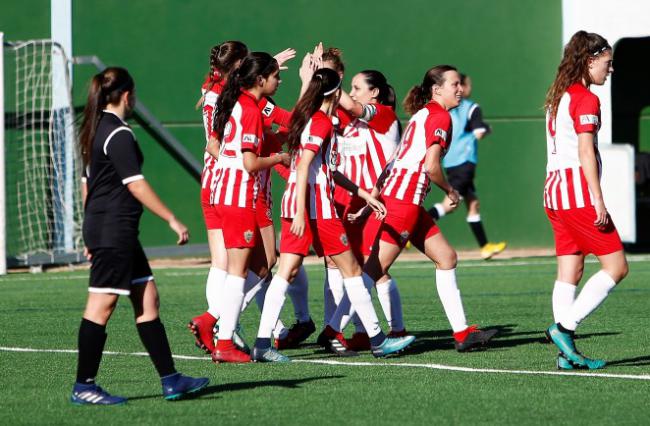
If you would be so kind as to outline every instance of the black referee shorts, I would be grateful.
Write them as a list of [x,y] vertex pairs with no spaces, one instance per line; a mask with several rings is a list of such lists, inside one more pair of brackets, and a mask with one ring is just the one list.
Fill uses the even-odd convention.
[[456,189],[463,198],[467,198],[469,196],[476,196],[476,189],[473,182],[475,175],[476,164],[470,162],[466,162],[459,165],[445,169],[448,182],[455,189]]
[[132,285],[139,285],[144,284],[153,279],[153,274],[149,265],[148,260],[139,241],[136,241],[135,245],[128,249],[111,247],[109,248],[99,248],[91,250],[91,255],[92,253],[89,286],[89,292],[96,293],[103,293],[123,295],[130,295]]

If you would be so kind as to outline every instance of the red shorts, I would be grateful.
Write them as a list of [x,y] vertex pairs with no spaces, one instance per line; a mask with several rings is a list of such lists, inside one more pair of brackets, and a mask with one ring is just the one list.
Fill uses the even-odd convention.
[[221,217],[217,214],[217,210],[216,206],[210,204],[210,189],[201,189],[201,203],[203,214],[204,220],[206,225],[206,229],[210,230],[217,229],[222,229],[222,224]]
[[424,242],[429,238],[439,233],[440,230],[434,221],[422,206],[398,200],[388,198],[382,200],[386,206],[387,214],[383,221],[379,220],[372,214],[369,218],[363,232],[363,254],[368,256],[379,239],[403,248],[409,240],[416,247],[420,249],[424,247]]
[[243,208],[231,206],[220,205],[216,206],[217,214],[222,218],[223,223],[228,223],[222,229],[226,249],[235,248],[251,248],[255,246],[260,237],[256,217],[256,210],[252,208]]
[[335,255],[342,253],[350,249],[348,239],[340,219],[309,219],[303,235],[300,239],[290,231],[293,219],[286,218],[282,218],[280,246],[280,253],[290,253],[304,256],[308,255],[310,245],[312,246],[319,257]]
[[262,201],[258,201],[256,205],[256,218],[259,229],[265,228],[269,226],[273,226],[272,209],[268,206],[266,202]]
[[580,254],[586,255],[591,254],[598,256],[610,254],[623,249],[622,242],[611,217],[605,227],[598,228],[593,224],[597,217],[593,205],[588,207],[565,210],[551,210],[547,208],[546,212],[554,233],[557,256]]
[[367,222],[367,218],[360,222],[353,223],[347,222],[347,215],[351,213],[355,213],[365,206],[366,202],[359,197],[355,196],[350,199],[347,205],[335,203],[335,207],[337,214],[341,220],[346,233],[347,234],[350,247],[358,262],[363,266],[364,260],[364,254],[362,250],[364,229]]

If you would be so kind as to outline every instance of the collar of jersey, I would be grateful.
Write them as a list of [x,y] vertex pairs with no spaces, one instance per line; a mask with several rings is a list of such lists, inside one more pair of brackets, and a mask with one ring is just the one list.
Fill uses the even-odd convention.
[[104,109],[103,111],[104,113],[108,113],[113,115],[121,121],[124,125],[128,125],[127,123],[116,114],[113,112],[109,110]]
[[241,93],[249,97],[256,103],[257,103],[257,99],[256,98],[252,93],[245,89],[241,89]]

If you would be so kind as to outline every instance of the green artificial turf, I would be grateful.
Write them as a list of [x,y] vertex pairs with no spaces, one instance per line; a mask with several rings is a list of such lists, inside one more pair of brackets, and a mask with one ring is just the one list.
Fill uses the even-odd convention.
[[[521,374],[515,371],[555,372],[555,347],[542,342],[542,330],[552,323],[551,296],[555,267],[553,258],[460,263],[458,278],[469,322],[502,330],[487,351],[459,354],[454,350],[448,323],[436,294],[433,266],[426,263],[399,263],[392,270],[401,291],[406,327],[418,339],[402,357],[376,361],[368,352],[351,359],[341,359],[320,351],[314,344],[316,333],[301,349],[284,351],[297,362],[282,364],[215,365],[193,345],[193,339],[186,329],[187,320],[205,310],[205,270],[195,269],[168,269],[155,271],[161,297],[161,314],[175,355],[197,357],[176,360],[177,368],[185,374],[210,377],[210,386],[195,399],[169,403],[161,398],[159,381],[149,358],[132,354],[144,351],[134,327],[129,299],[122,298],[108,326],[107,350],[122,354],[104,356],[97,381],[111,393],[130,397],[126,407],[77,407],[67,402],[76,372],[76,354],[45,352],[51,349],[76,349],[77,331],[87,292],[87,272],[13,274],[0,279],[0,346],[4,348],[31,348],[45,350],[37,352],[0,351],[0,424],[14,424],[249,424],[448,424],[487,423],[500,424],[646,424],[650,415],[647,400],[650,381],[650,329],[647,325],[650,294],[650,263],[643,257],[631,258],[629,277],[611,295],[604,305],[579,327],[577,345],[586,355],[605,358],[611,364],[595,374],[629,375],[644,378],[568,376]],[[322,324],[322,267],[309,266],[310,305],[315,323]],[[252,343],[260,313],[254,304],[241,317],[246,337]],[[281,316],[288,325],[294,321],[289,297]],[[504,370],[499,372],[443,370],[444,366]],[[365,365],[327,365],[312,363],[318,359]],[[586,278],[598,269],[592,262],[585,269]]]

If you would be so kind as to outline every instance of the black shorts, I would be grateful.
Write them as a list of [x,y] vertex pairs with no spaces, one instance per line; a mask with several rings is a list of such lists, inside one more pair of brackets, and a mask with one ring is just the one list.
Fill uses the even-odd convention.
[[129,249],[109,247],[111,248],[97,248],[90,251],[92,256],[91,261],[89,288],[89,292],[96,293],[103,293],[123,295],[130,295],[132,285],[142,285],[153,279],[153,274],[149,265],[148,260],[139,241],[135,241],[137,242]]
[[456,189],[463,198],[467,198],[469,196],[476,196],[476,189],[473,182],[475,175],[476,164],[470,162],[466,162],[459,165],[445,169],[448,182],[454,189]]

